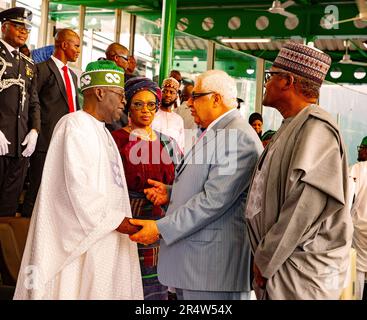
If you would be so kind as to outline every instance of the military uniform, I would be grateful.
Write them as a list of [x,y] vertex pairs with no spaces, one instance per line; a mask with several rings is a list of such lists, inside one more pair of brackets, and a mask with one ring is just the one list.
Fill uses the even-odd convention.
[[36,89],[36,69],[33,61],[21,53],[13,55],[1,40],[0,46],[0,130],[11,144],[8,145],[9,151],[7,154],[0,156],[0,216],[11,216],[15,214],[19,196],[22,190],[29,159],[22,156],[22,152],[25,148],[21,144],[30,130],[35,128],[39,133],[40,127],[40,106]]

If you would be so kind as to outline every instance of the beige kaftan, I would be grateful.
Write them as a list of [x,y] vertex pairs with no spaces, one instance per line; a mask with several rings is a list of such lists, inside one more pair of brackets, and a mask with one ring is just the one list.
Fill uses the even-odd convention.
[[265,292],[257,290],[258,298],[281,299],[338,299],[342,290],[347,269],[353,229],[349,210],[347,205],[348,193],[348,169],[344,146],[336,126],[330,116],[318,106],[310,105],[292,119],[286,119],[259,160],[249,194],[247,205],[246,214],[255,262],[264,277],[268,279]]
[[356,164],[352,166],[350,171],[350,175],[354,182],[354,201],[352,205],[351,213],[353,221],[354,229],[353,242],[353,246],[357,252],[357,270],[367,273],[367,161],[356,163]]

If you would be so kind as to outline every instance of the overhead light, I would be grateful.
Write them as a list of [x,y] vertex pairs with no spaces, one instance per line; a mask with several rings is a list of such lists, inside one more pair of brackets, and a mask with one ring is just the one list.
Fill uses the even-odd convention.
[[362,68],[358,68],[354,73],[354,77],[359,80],[363,79],[366,75],[366,71]]
[[256,71],[251,67],[247,69],[246,72],[246,73],[250,75],[254,73]]
[[268,43],[272,41],[270,38],[224,38],[220,40],[222,41],[220,42],[227,43]]
[[342,74],[342,70],[341,72],[340,68],[336,67],[337,68],[333,68],[330,72],[330,74],[331,78],[336,79],[340,78]]

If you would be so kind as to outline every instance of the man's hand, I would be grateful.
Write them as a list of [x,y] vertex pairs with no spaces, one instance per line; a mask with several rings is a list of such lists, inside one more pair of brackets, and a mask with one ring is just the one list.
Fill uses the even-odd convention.
[[11,144],[7,139],[1,130],[0,131],[0,156],[6,155],[9,152],[8,145]]
[[166,185],[160,182],[150,179],[148,179],[147,182],[154,187],[150,188],[144,189],[144,193],[145,193],[147,199],[151,201],[153,204],[158,206],[167,204],[169,201],[169,196],[167,190]]
[[153,220],[130,219],[129,222],[134,225],[143,227],[140,231],[135,233],[135,234],[129,236],[130,240],[143,244],[147,245],[150,244],[157,242],[159,239],[159,232],[155,221]]
[[266,285],[267,279],[262,276],[261,273],[261,272],[255,263],[253,263],[253,265],[254,279],[257,284],[261,289],[265,289]]
[[34,151],[36,146],[38,135],[37,131],[35,129],[31,129],[31,130],[26,136],[23,142],[22,143],[23,146],[28,145],[22,153],[23,156],[26,157],[30,157]]

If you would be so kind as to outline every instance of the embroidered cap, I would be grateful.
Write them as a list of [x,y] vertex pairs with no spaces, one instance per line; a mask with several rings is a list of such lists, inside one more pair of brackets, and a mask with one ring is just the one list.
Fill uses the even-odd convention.
[[14,7],[0,12],[0,22],[3,23],[7,21],[9,21],[20,24],[24,24],[24,26],[28,29],[30,29],[32,25],[31,26],[32,14],[33,16],[32,11],[22,7]]
[[367,136],[363,138],[361,144],[361,146],[367,146]]
[[180,84],[175,78],[171,77],[164,79],[162,84],[162,88],[166,87],[170,87],[176,90],[176,92],[178,92]]
[[114,62],[107,60],[98,60],[100,61],[95,61],[88,64],[85,72],[81,75],[80,82],[81,92],[89,88],[100,86],[105,87],[113,87],[124,88],[124,73],[123,69],[117,66]]
[[330,66],[331,62],[330,56],[317,49],[301,44],[293,42],[287,42],[280,50],[273,64],[273,66],[309,79],[321,85],[325,78]]

